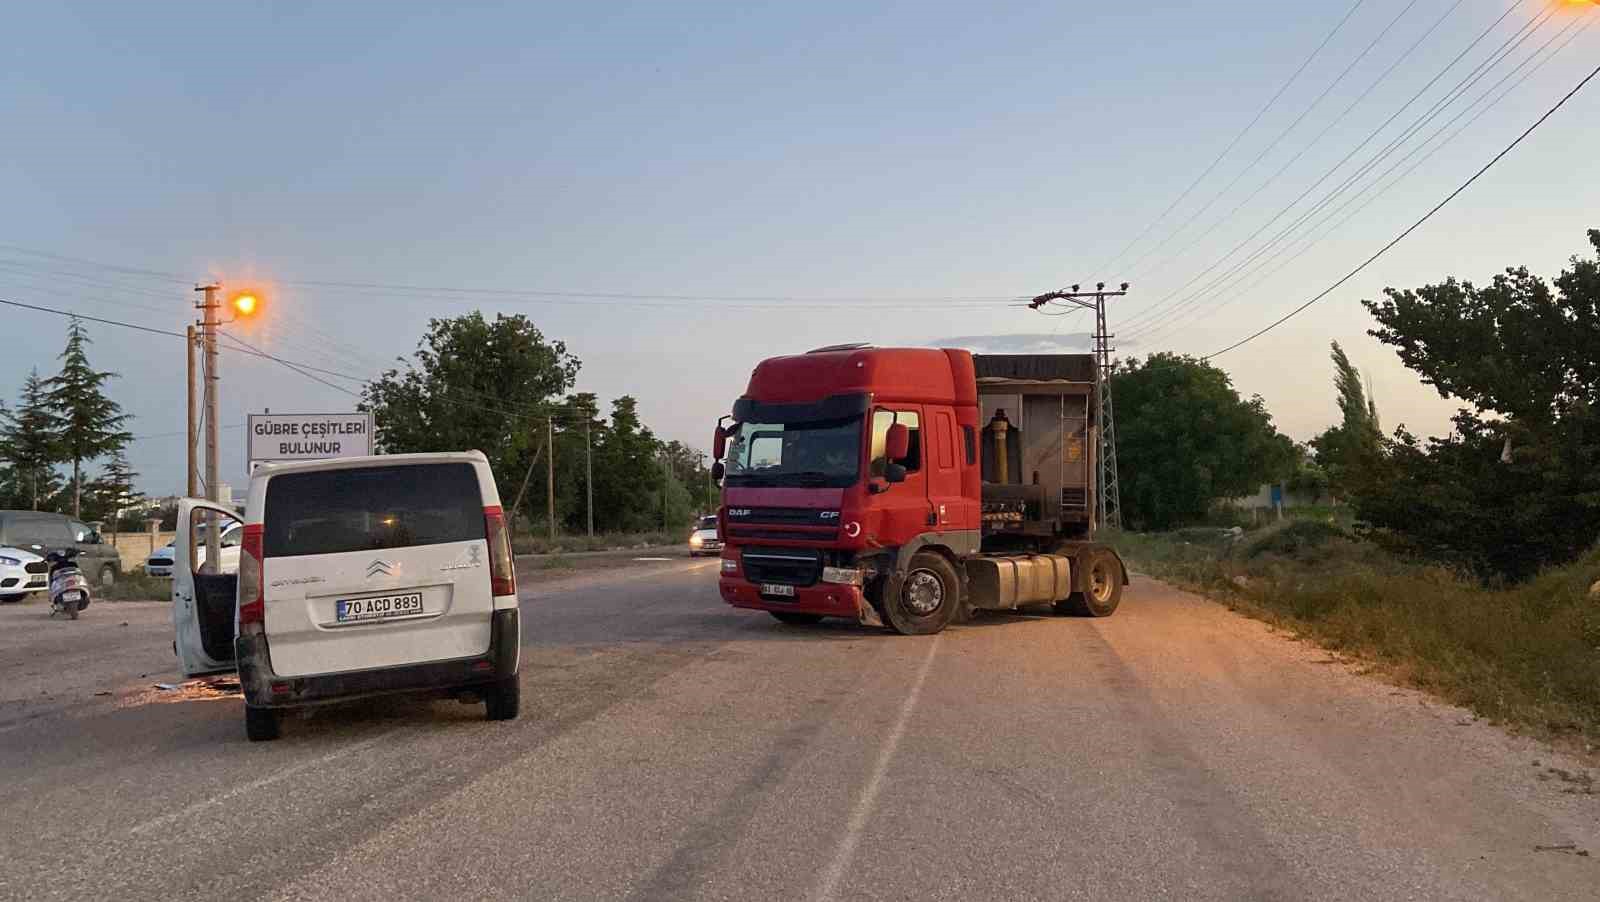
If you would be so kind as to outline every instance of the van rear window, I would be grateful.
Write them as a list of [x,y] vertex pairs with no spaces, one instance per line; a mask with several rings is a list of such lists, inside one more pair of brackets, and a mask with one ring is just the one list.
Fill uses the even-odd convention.
[[475,468],[469,463],[382,466],[286,474],[273,477],[268,482],[263,515],[263,556],[286,557],[429,545],[487,538],[483,502]]

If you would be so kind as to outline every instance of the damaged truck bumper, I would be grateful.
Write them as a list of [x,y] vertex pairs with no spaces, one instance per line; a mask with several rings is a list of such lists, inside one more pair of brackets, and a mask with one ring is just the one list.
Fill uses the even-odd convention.
[[723,577],[719,582],[719,589],[723,599],[733,607],[773,612],[787,612],[846,618],[870,625],[881,625],[881,620],[859,586],[840,584],[820,583],[810,586],[793,586],[793,596],[780,598],[763,594],[760,586],[737,577]]
[[383,694],[468,689],[514,676],[518,669],[520,645],[519,610],[505,609],[492,612],[490,643],[485,655],[373,669],[307,676],[278,676],[272,669],[268,637],[255,625],[246,628],[235,640],[238,672],[243,695],[248,705],[263,708],[313,705]]

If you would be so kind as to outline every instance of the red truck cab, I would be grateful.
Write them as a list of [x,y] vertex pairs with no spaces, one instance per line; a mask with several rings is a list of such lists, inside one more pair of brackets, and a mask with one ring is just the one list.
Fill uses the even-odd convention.
[[978,387],[971,353],[957,349],[886,349],[847,344],[762,361],[716,433],[716,474],[724,485],[720,513],[724,540],[719,591],[732,606],[769,611],[784,622],[801,623],[832,615],[887,625],[906,634],[936,632],[963,613],[963,600],[970,601],[968,562],[980,555],[984,541],[984,496]]

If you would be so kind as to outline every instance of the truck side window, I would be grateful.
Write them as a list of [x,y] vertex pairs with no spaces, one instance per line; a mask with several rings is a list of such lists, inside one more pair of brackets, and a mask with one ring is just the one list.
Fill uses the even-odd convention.
[[906,425],[910,433],[909,452],[907,458],[902,462],[908,472],[920,471],[922,446],[919,414],[913,411],[898,411],[878,410],[873,413],[871,441],[871,462],[869,475],[873,477],[883,477],[888,462],[886,454],[887,433],[890,426],[896,422]]

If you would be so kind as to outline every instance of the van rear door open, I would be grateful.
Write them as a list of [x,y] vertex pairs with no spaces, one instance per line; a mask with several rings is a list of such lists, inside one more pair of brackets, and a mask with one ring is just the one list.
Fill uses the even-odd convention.
[[274,673],[284,677],[330,674],[484,655],[489,650],[494,599],[490,575],[484,497],[474,465],[464,462],[443,462],[279,473],[268,477],[261,508],[264,629]]

